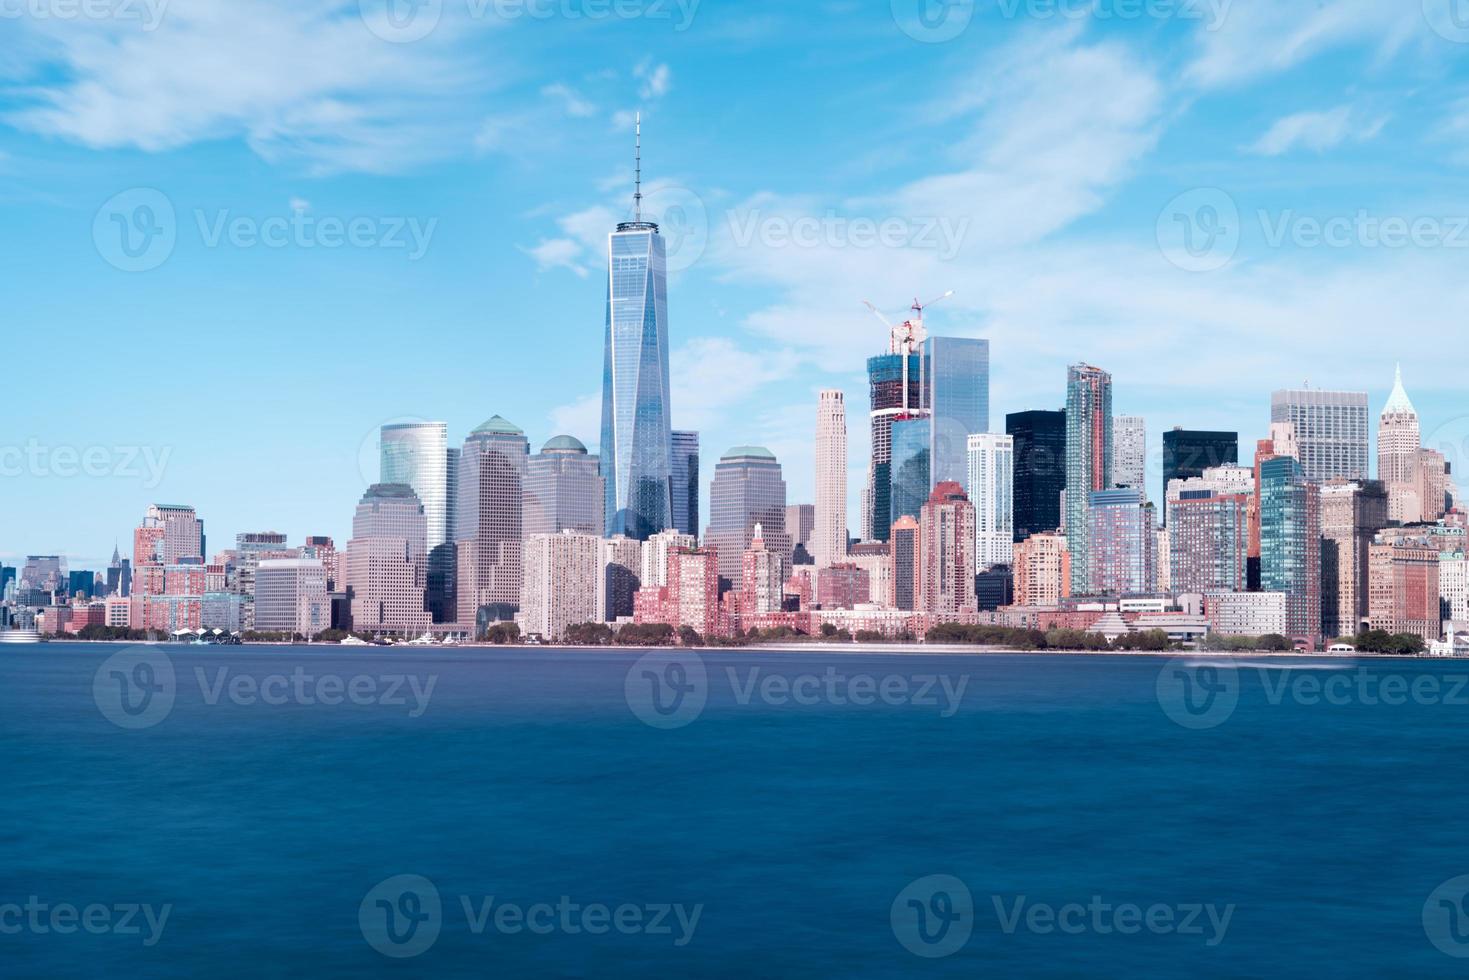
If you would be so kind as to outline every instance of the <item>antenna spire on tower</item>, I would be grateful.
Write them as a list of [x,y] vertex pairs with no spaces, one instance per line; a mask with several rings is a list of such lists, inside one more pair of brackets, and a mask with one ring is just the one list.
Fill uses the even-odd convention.
[[642,222],[641,207],[642,200],[641,187],[641,115],[640,110],[636,116],[636,162],[635,185],[635,221]]

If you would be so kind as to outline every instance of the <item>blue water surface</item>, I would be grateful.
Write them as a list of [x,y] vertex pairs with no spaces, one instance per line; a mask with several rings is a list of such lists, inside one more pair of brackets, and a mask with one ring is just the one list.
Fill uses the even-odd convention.
[[[651,977],[1449,977],[1469,970],[1461,875],[1469,875],[1469,793],[1463,788],[1469,664],[1414,660],[1222,667],[1230,703],[1195,726],[1168,692],[1180,665],[1157,657],[714,651],[676,662],[620,651],[295,647],[129,647],[59,643],[0,649],[0,977]],[[130,904],[170,909],[162,929],[57,932],[47,918],[57,906],[105,906],[113,924]],[[1175,923],[1120,931],[1116,907],[1134,905]],[[557,908],[538,934],[496,909]],[[1112,910],[1062,913],[1073,929],[1047,928],[1047,912],[1075,904]],[[1405,699],[1374,696],[1388,676],[1419,687]],[[570,911],[625,908],[622,928]],[[1201,699],[1220,675],[1193,675],[1203,685],[1179,695]],[[1345,678],[1329,699],[1311,693],[1332,675]],[[361,703],[320,703],[353,685]],[[1448,925],[1433,940],[1424,907]],[[40,928],[27,918],[26,904],[44,904]],[[1222,931],[1203,908],[1230,915]]]

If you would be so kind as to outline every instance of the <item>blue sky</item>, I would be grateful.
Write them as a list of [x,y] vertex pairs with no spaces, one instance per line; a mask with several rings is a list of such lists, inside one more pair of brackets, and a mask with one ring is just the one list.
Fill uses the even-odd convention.
[[840,386],[848,395],[854,505],[866,466],[864,359],[886,343],[862,299],[898,314],[914,297],[956,293],[929,313],[930,331],[992,339],[992,429],[1008,411],[1061,405],[1066,364],[1084,359],[1114,372],[1117,412],[1146,415],[1154,450],[1169,426],[1238,428],[1246,444],[1265,434],[1270,389],[1303,383],[1368,390],[1379,407],[1400,358],[1429,442],[1467,467],[1462,341],[1469,302],[1469,13],[1447,0],[960,0],[947,6],[931,0],[789,3],[707,0],[421,0],[416,20],[384,0],[101,0],[82,18],[70,0],[13,0],[0,8],[0,247],[8,357],[0,463],[0,556],[65,552],[77,568],[100,564],[154,501],[195,503],[217,550],[243,529],[346,537],[354,504],[372,473],[362,450],[384,420],[443,418],[454,441],[497,412],[524,426],[535,445],[563,430],[596,444],[602,348],[605,232],[631,209],[632,112],[644,112],[649,209],[670,231],[675,426],[703,431],[706,473],[728,445],[763,442],[784,461],[793,501],[809,499],[816,390]]

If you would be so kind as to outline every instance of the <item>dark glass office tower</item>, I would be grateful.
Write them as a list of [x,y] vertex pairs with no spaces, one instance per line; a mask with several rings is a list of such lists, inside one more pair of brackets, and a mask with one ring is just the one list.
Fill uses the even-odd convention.
[[1237,432],[1187,430],[1177,427],[1163,435],[1163,502],[1168,500],[1168,485],[1172,480],[1201,477],[1205,469],[1238,463],[1238,436]]
[[1014,539],[1019,542],[1037,533],[1057,530],[1061,524],[1061,496],[1066,486],[1066,414],[1064,410],[1052,411],[1035,410],[1006,415],[1006,433],[1014,438]]

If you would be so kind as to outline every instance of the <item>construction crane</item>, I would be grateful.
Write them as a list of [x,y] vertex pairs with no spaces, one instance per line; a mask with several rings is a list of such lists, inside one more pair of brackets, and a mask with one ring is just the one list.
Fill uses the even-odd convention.
[[911,308],[911,316],[900,325],[896,326],[869,301],[864,300],[864,305],[890,330],[890,353],[912,353],[914,349],[927,338],[923,323],[923,316],[926,308],[954,295],[954,291],[950,290],[925,304],[916,298]]

